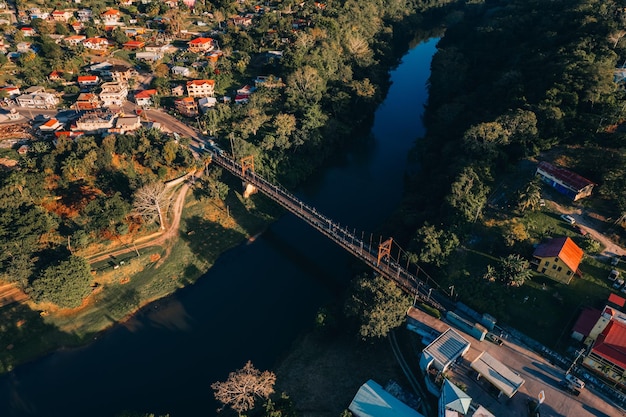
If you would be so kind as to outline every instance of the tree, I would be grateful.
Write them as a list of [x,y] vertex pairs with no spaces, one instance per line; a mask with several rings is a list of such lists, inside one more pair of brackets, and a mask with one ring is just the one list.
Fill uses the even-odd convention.
[[288,79],[287,86],[287,93],[294,107],[299,107],[302,105],[310,105],[321,100],[325,86],[325,82],[316,69],[310,66],[306,66],[297,69]]
[[447,198],[449,204],[468,222],[475,221],[480,215],[484,206],[487,201],[487,196],[489,189],[481,180],[475,170],[471,167],[465,167],[451,187],[451,192]]
[[90,285],[92,278],[89,264],[84,258],[72,255],[69,258],[47,268],[32,283],[31,295],[37,302],[48,301],[65,308],[72,308],[80,306],[84,298],[91,292]]
[[240,415],[254,408],[256,400],[260,398],[267,399],[274,391],[274,385],[276,381],[276,376],[273,372],[267,371],[262,372],[256,369],[249,360],[242,369],[230,373],[226,381],[213,383],[211,387],[214,391],[215,398],[224,405],[220,410],[228,406]]
[[[411,243],[411,249],[409,255],[411,261],[428,263],[440,266],[446,263],[447,258],[459,244],[459,238],[452,232],[441,229],[436,229],[433,225],[425,224],[416,233]],[[420,251],[417,253],[414,251]]]
[[157,218],[161,229],[165,230],[165,223],[163,213],[167,212],[171,200],[171,196],[168,189],[165,184],[157,182],[145,185],[137,190],[134,195],[133,207],[135,212],[140,215],[149,222],[155,221]]
[[517,254],[511,254],[504,258],[500,258],[500,261],[498,269],[498,275],[501,281],[505,282],[507,285],[518,286],[523,285],[525,281],[529,280],[532,276],[532,272],[529,268],[529,262]]
[[377,274],[372,278],[364,274],[356,277],[351,286],[351,295],[347,301],[345,309],[347,316],[357,318],[359,325],[359,336],[364,339],[372,339],[386,337],[389,332],[403,323],[407,307],[411,302],[409,297],[393,282]]
[[520,212],[523,212],[528,209],[532,210],[536,210],[539,206],[541,198],[541,187],[537,179],[533,179],[526,185],[524,189],[518,192],[517,199],[517,207]]

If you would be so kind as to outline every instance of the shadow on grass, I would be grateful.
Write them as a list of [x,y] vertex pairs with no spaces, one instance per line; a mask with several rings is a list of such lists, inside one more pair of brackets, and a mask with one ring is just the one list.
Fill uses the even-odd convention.
[[32,359],[61,345],[73,345],[80,342],[79,338],[72,334],[61,331],[56,326],[46,323],[38,311],[33,310],[25,304],[17,303],[0,308],[0,321],[2,325],[0,336],[0,373],[8,372],[16,365]]
[[[185,220],[185,225],[186,233],[181,233],[181,239],[186,241],[191,251],[199,258],[212,264],[216,260],[220,253],[232,246],[237,242],[243,241],[246,237],[242,232],[232,229],[225,228],[218,223],[209,221],[197,215],[195,215]],[[185,275],[187,278],[192,271],[187,267],[185,271]]]

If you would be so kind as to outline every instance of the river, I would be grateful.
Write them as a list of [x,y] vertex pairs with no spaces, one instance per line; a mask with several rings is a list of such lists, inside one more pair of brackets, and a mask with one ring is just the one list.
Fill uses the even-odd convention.
[[[20,367],[0,379],[0,416],[85,417],[113,416],[124,410],[151,412],[157,414],[170,413],[171,417],[213,416],[217,407],[210,385],[217,380],[225,380],[229,372],[240,368],[250,359],[259,370],[272,369],[302,331],[311,327],[315,313],[321,306],[341,295],[352,274],[354,258],[292,215],[285,215],[254,241],[235,248],[222,255],[213,267],[195,284],[182,289],[172,296],[148,306],[127,322],[116,327],[85,347],[59,351]],[[352,229],[369,232],[376,229],[391,213],[400,201],[407,153],[423,130],[420,116],[427,97],[426,84],[437,39],[431,39],[412,48],[391,73],[392,86],[376,113],[370,134],[318,176],[301,187],[297,195],[327,216]]]

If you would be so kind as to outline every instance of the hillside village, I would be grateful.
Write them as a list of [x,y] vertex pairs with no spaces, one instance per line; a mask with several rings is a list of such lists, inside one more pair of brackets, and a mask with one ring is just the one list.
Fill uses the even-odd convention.
[[[0,97],[5,108],[15,106],[33,109],[75,109],[76,118],[71,120],[49,120],[37,127],[41,133],[76,137],[86,133],[127,133],[142,126],[141,109],[164,108],[173,113],[195,119],[218,103],[245,103],[259,86],[280,87],[284,85],[280,78],[262,73],[237,88],[223,73],[230,70],[222,46],[233,59],[233,45],[220,45],[219,38],[230,30],[247,30],[263,13],[276,13],[277,6],[257,6],[219,22],[208,12],[194,17],[192,23],[181,14],[188,13],[194,2],[159,2],[156,10],[170,17],[157,16],[151,2],[145,0],[136,4],[132,1],[120,2],[119,9],[107,8],[98,12],[89,8],[51,9],[36,7],[17,10],[17,30],[8,30],[0,41],[0,50],[9,61],[3,65],[8,70],[3,77],[4,85],[0,87]],[[269,50],[255,57],[269,63],[282,59],[282,50]],[[8,25],[15,20],[14,12],[3,3],[3,24]],[[287,42],[305,21],[295,18],[292,28],[279,43]],[[24,78],[18,68],[28,61],[37,62]],[[181,28],[188,23],[195,31]],[[63,56],[74,58],[71,62],[63,61]],[[4,114],[5,121],[13,116]],[[175,24],[179,31],[171,32]],[[322,4],[316,2],[316,7],[323,8]]]

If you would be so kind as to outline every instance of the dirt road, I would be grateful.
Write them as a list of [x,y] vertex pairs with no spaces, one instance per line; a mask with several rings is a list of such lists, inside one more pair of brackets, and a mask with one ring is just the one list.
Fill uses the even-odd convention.
[[178,235],[181,217],[187,192],[194,181],[202,175],[203,170],[197,170],[188,180],[183,183],[171,207],[172,216],[171,221],[167,228],[162,232],[150,235],[134,242],[133,246],[126,246],[117,250],[96,255],[86,258],[91,264],[102,261],[144,248],[152,246],[164,245],[166,253],[161,259],[165,259],[171,248],[167,243],[172,238]]

